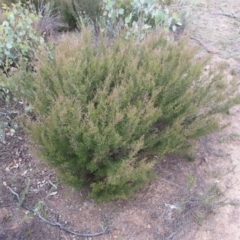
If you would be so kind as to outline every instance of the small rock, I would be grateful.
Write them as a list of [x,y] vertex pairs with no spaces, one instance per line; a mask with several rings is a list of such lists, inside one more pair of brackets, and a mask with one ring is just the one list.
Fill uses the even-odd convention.
[[150,229],[151,227],[150,223],[149,225],[148,223],[147,228]]
[[118,239],[118,238],[120,231],[116,229],[115,229],[112,234],[113,234],[113,239]]

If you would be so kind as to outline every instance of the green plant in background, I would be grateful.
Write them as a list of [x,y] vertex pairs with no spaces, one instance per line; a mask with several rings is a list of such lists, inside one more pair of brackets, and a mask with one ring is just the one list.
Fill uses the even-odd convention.
[[[170,29],[174,31],[182,24],[177,12],[171,12],[169,6],[174,1],[170,0],[28,0],[22,0],[21,2],[30,6],[34,6],[35,10],[43,16],[42,21],[42,26],[46,26],[47,30],[50,27],[61,31],[77,30],[75,29],[81,30],[82,26],[94,26],[95,32],[104,31],[111,35],[115,36],[124,28],[127,32],[129,36],[132,35],[139,38],[143,36],[153,28],[160,26],[164,27],[165,30]],[[0,0],[0,2],[7,3],[9,7],[11,3],[17,4],[18,0]],[[183,1],[177,1],[179,4]]]
[[30,5],[24,5],[20,2],[15,4],[13,3],[9,6],[3,3],[2,10],[3,20],[0,26],[0,98],[4,103],[9,103],[10,97],[9,89],[10,79],[6,79],[5,75],[9,76],[18,70],[18,65],[20,59],[25,62],[26,67],[30,68],[34,67],[37,52],[44,43],[43,37],[38,34],[35,27],[40,18],[35,12],[31,11]]
[[5,19],[0,26],[0,68],[6,72],[8,71],[11,66],[16,67],[20,58],[26,61],[26,62],[35,61],[36,54],[40,46],[44,43],[44,39],[38,34],[34,27],[34,23],[39,20],[39,16],[30,11],[20,3],[12,4],[10,8],[6,5],[3,5],[2,9],[3,8]]
[[34,12],[36,12],[40,18],[37,22],[37,31],[41,34],[46,36],[53,36],[64,29],[68,29],[68,25],[65,23],[63,21],[60,8],[59,8],[55,2],[56,1],[47,1],[39,0],[38,3],[33,3],[30,5]]
[[100,0],[57,0],[59,1],[55,1],[55,4],[60,10],[63,22],[68,25],[68,29],[73,30],[77,29],[81,31],[81,26],[84,21],[84,25],[93,25],[95,29],[95,31],[98,31],[98,23],[99,19],[102,14],[101,3],[103,2]]
[[84,21],[88,24],[86,25],[93,25],[96,32],[100,31],[99,30],[99,20],[102,15],[102,0],[75,0],[75,8],[77,13],[76,18],[79,26],[79,20],[81,23],[81,19],[86,20]]
[[174,1],[175,0],[159,0],[159,2],[158,0],[159,4],[168,6],[172,4]]
[[63,38],[53,52],[52,60],[44,55],[39,59],[36,73],[22,73],[21,77],[15,79],[18,84],[18,93],[24,88],[24,96],[34,108],[34,112],[38,121],[26,120],[26,129],[39,147],[39,154],[58,170],[60,176],[68,183],[76,187],[90,186],[92,195],[100,200],[106,200],[125,197],[132,194],[139,187],[153,177],[153,168],[155,160],[150,157],[153,152],[159,156],[160,161],[165,154],[184,153],[188,141],[218,129],[218,125],[214,113],[219,112],[234,103],[235,99],[226,100],[225,95],[232,96],[237,87],[232,82],[229,88],[224,85],[220,69],[211,70],[202,74],[208,59],[194,60],[196,49],[190,48],[186,39],[178,42],[167,40],[164,35],[159,37],[149,36],[137,45],[131,38],[127,44],[123,37],[118,38],[109,45],[109,40],[100,35],[97,41],[91,33],[83,31],[80,36],[73,35]]
[[159,4],[159,1],[155,0],[103,0],[103,10],[104,8],[103,17],[101,23],[103,30],[107,32],[113,34],[118,34],[117,28],[118,30],[126,29],[127,34],[126,37],[134,36],[138,39],[142,40],[149,31],[157,27],[162,27],[167,30],[169,28],[176,32],[176,28],[182,24],[176,12],[170,14],[169,9],[165,6]]

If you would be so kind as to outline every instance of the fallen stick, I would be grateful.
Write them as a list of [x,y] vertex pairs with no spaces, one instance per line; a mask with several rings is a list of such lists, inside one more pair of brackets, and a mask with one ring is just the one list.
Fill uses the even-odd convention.
[[235,19],[238,21],[240,21],[240,17],[235,16],[235,14],[233,13],[229,14],[221,13],[212,13],[215,15],[220,15]]
[[70,229],[64,226],[60,223],[58,222],[54,222],[50,221],[45,218],[37,211],[23,204],[18,193],[16,193],[13,189],[8,186],[7,189],[14,195],[15,195],[21,207],[31,212],[37,216],[40,219],[44,222],[52,226],[54,226],[58,227],[58,228],[63,230],[74,235],[84,237],[93,237],[106,234],[109,232],[108,226],[104,228],[102,232],[95,233],[91,234],[77,232]]
[[218,54],[219,53],[208,49],[200,40],[194,37],[190,37],[190,39],[194,40],[200,44],[207,52],[211,54],[214,53]]

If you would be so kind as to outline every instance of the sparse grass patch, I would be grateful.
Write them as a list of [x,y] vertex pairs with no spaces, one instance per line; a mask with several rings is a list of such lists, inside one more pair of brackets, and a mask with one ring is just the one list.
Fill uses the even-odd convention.
[[[179,159],[172,158],[167,162],[159,164],[159,168],[160,174],[165,182],[171,187],[172,186],[176,188],[174,192],[166,197],[169,204],[165,204],[165,214],[161,216],[163,224],[168,227],[164,235],[160,235],[161,239],[181,239],[186,237],[193,239],[199,227],[205,224],[207,219],[212,215],[217,213],[219,209],[227,205],[235,206],[239,203],[237,200],[229,198],[226,192],[224,192],[220,186],[219,180],[223,180],[232,170],[222,172],[219,169],[217,180],[205,176],[208,166],[199,169],[198,163],[190,163],[182,162],[179,166],[175,167]],[[194,179],[194,184],[189,189],[189,178]],[[171,177],[171,181],[165,181],[167,179]],[[180,165],[182,169],[178,169]],[[163,200],[166,196],[162,196]],[[180,176],[184,175],[184,177]]]

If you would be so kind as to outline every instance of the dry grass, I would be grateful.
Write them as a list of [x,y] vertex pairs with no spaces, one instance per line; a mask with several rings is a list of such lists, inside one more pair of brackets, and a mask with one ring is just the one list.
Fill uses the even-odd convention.
[[64,22],[63,24],[61,14],[59,9],[54,7],[54,4],[50,2],[45,4],[44,5],[43,0],[39,3],[38,8],[38,14],[39,14],[43,17],[38,21],[37,26],[37,30],[38,30],[40,34],[44,34],[48,36],[51,35],[53,35],[61,29],[69,27]]

